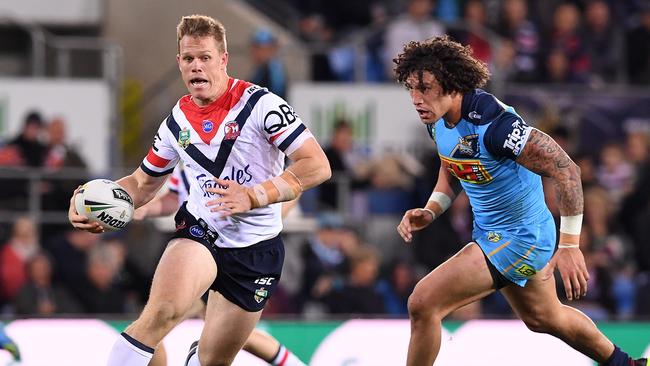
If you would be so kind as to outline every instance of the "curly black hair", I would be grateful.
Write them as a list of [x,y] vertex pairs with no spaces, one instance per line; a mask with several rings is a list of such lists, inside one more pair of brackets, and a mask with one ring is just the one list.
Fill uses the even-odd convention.
[[489,78],[490,74],[486,64],[472,56],[472,49],[468,46],[464,46],[445,35],[428,39],[423,42],[412,41],[405,45],[404,50],[392,61],[397,65],[394,69],[398,82],[404,83],[409,76],[414,73],[418,74],[420,82],[419,88],[422,89],[422,73],[426,71],[431,72],[442,89],[444,94],[459,93],[464,94],[485,85]]

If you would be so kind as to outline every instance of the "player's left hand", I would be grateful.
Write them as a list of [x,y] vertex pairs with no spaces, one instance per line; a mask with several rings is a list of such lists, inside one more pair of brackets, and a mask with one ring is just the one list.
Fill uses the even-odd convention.
[[212,193],[219,195],[219,198],[207,202],[205,207],[210,207],[210,212],[220,212],[223,217],[231,216],[233,214],[245,212],[250,210],[252,206],[249,196],[247,192],[247,188],[232,180],[214,179],[218,186],[213,188],[206,188],[206,191]]
[[587,282],[589,279],[589,275],[582,252],[579,248],[559,248],[551,261],[551,268],[557,267],[560,273],[565,289],[567,300],[576,300],[586,295],[587,291]]

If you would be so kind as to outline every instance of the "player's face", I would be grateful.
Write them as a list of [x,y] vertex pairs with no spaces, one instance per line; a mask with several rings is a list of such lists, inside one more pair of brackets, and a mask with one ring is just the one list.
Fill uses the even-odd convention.
[[218,98],[225,90],[228,78],[226,71],[228,56],[228,52],[220,53],[217,42],[213,36],[200,37],[184,36],[179,43],[179,55],[177,55],[177,61],[181,72],[182,78],[188,90],[197,104],[201,106],[209,104]]
[[418,73],[411,74],[406,80],[404,84],[406,88],[409,92],[414,106],[422,122],[426,124],[434,123],[447,114],[452,106],[452,94],[445,95],[432,73],[425,71],[420,81]]

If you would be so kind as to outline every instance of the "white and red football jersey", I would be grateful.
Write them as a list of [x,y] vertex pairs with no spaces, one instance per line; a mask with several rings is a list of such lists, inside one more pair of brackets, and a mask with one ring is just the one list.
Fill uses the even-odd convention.
[[179,160],[183,162],[185,174],[190,186],[187,209],[195,217],[204,219],[219,235],[217,245],[221,247],[245,247],[276,236],[282,231],[281,204],[277,203],[225,218],[205,206],[206,202],[217,198],[215,194],[205,190],[216,185],[215,177],[235,181],[244,186],[254,186],[282,173],[285,155],[289,155],[301,146],[312,135],[286,101],[265,89],[245,81],[229,78],[227,92],[214,102],[204,107],[197,106],[188,94],[181,98],[161,125],[154,139],[153,145],[141,165],[141,169],[151,176],[160,176],[171,173]]

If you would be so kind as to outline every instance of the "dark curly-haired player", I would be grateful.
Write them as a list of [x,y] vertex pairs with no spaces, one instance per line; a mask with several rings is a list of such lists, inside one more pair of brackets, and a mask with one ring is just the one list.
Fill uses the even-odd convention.
[[[412,233],[425,227],[446,210],[460,191],[464,189],[469,198],[474,214],[473,240],[453,257],[435,269],[417,284],[408,302],[411,330],[407,365],[432,365],[440,348],[442,319],[457,308],[482,298],[499,289],[517,314],[532,331],[551,334],[587,356],[606,366],[646,366],[647,359],[633,360],[605,337],[588,317],[576,309],[562,304],[557,297],[553,272],[556,266],[561,274],[568,300],[577,299],[586,294],[588,275],[579,244],[583,210],[583,196],[579,168],[552,138],[527,124],[513,109],[479,88],[490,78],[486,65],[472,57],[471,50],[445,36],[430,39],[424,42],[410,42],[395,60],[397,78],[409,92],[414,106],[431,137],[437,144],[441,165],[438,181],[425,207],[408,210],[396,229],[406,242],[412,241]],[[541,176],[549,177],[556,187],[561,215],[559,242],[556,246],[556,226],[544,200]]]

